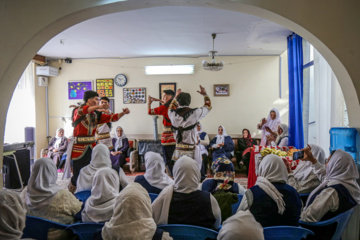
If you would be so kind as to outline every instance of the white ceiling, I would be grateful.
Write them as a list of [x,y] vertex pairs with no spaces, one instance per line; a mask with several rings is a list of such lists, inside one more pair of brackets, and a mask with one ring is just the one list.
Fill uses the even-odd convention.
[[73,26],[59,34],[49,41],[39,50],[38,54],[53,58],[112,58],[163,56],[205,56],[212,48],[212,42],[211,33],[217,33],[215,48],[220,56],[255,55],[278,55],[284,52],[287,46],[286,37],[290,35],[291,31],[277,24],[255,16],[242,13],[210,8],[192,7],[158,7],[110,14],[88,20]]

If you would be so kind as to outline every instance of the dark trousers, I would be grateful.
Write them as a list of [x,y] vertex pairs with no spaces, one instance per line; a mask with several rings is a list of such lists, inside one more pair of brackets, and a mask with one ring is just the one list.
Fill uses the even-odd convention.
[[202,159],[201,174],[201,183],[206,177],[208,166],[208,156],[206,154],[202,154]]
[[122,168],[127,162],[126,159],[126,154],[122,153],[119,155],[118,165]]
[[164,157],[165,164],[168,170],[172,177],[172,171],[174,162],[172,161],[172,157],[175,150],[176,145],[162,145],[163,155],[163,159]]
[[71,179],[71,181],[72,185],[76,186],[77,179],[79,175],[80,170],[84,167],[88,165],[90,163],[92,150],[91,148],[87,148],[87,149],[84,155],[80,159],[76,160],[73,161],[73,175]]

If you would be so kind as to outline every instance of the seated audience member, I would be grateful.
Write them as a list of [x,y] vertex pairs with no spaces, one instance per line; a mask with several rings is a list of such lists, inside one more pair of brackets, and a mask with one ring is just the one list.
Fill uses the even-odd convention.
[[207,148],[209,144],[209,138],[207,133],[203,131],[202,126],[200,123],[198,123],[196,129],[197,134],[199,138],[198,145],[200,148],[200,153],[202,157],[201,177],[201,181],[203,181],[206,177],[208,166],[208,153]]
[[173,169],[174,180],[174,184],[163,189],[152,205],[154,221],[157,225],[166,224],[186,224],[198,226],[215,229],[219,228],[221,221],[221,214],[219,206],[215,198],[209,193],[198,189],[200,181],[200,170],[196,161],[190,157],[182,156],[176,162]]
[[340,149],[333,152],[324,166],[319,163],[313,155],[310,147],[304,149],[305,155],[304,159],[311,162],[314,169],[317,174],[323,181],[317,188],[312,191],[307,201],[301,216],[301,220],[307,222],[314,222],[323,221],[334,217],[352,208],[360,203],[360,189],[358,184],[356,181],[359,177],[357,167],[351,155],[348,153]]
[[[49,158],[41,158],[35,161],[28,183],[28,186],[23,190],[22,195],[24,197],[27,209],[27,215],[38,217],[63,224],[70,224],[74,223],[76,214],[81,210],[82,204],[73,194],[66,189],[61,189],[61,187],[56,184],[58,174],[54,162]],[[48,234],[48,239],[71,239],[72,233],[73,232],[61,230],[50,230]]]
[[[288,177],[288,184],[295,188],[296,189],[298,193],[309,193],[317,187],[321,182],[321,181],[317,176],[311,166],[312,165],[310,161],[300,161],[295,170],[290,172],[290,173]],[[317,161],[323,165],[325,164],[325,152],[320,146],[313,144],[309,144],[311,147],[311,151],[314,157]]]
[[[271,134],[267,136],[268,141],[271,142],[271,146],[277,146],[284,147],[288,146],[288,128],[287,124],[281,124],[278,126],[277,133],[271,132]],[[277,136],[276,138],[274,137]]]
[[270,145],[270,143],[267,139],[267,136],[271,134],[270,132],[277,131],[278,127],[281,123],[281,120],[280,115],[278,109],[274,108],[272,108],[266,120],[264,117],[261,121],[261,123],[257,125],[258,129],[262,130],[262,138],[260,144],[262,146],[266,146]]
[[221,229],[219,232],[217,239],[220,240],[233,240],[237,239],[242,240],[240,239],[249,240],[264,240],[263,228],[255,219],[251,212],[247,210],[248,211],[239,211],[234,215],[229,218],[225,221],[224,221]]
[[0,239],[16,239],[16,240],[20,239],[23,234],[23,229],[25,228],[26,216],[26,209],[24,204],[19,194],[13,191],[4,190],[0,190]]
[[[81,169],[77,181],[77,185],[76,192],[84,191],[92,189],[92,185],[95,174],[99,169],[106,168],[112,168],[109,151],[108,147],[103,144],[97,144],[92,151],[90,164],[89,164]],[[119,173],[120,183],[120,187],[123,188],[127,185],[127,180],[124,172],[120,168]]]
[[111,157],[112,165],[116,165],[121,167],[122,168],[127,162],[126,163],[127,152],[129,148],[129,142],[127,137],[124,133],[122,127],[118,126],[116,129],[116,136],[112,141],[114,148],[111,152]]
[[150,193],[159,194],[164,187],[171,185],[175,182],[165,173],[165,161],[159,153],[151,152],[147,152],[145,155],[145,165],[146,171],[144,175],[140,175],[136,177],[134,181],[138,183],[143,187]]
[[240,164],[244,164],[246,167],[248,173],[250,158],[250,152],[243,154],[244,150],[255,145],[257,145],[256,141],[253,139],[252,138],[249,130],[247,129],[243,129],[242,132],[243,137],[238,140],[239,155],[237,156],[238,160],[238,162],[237,162],[240,169]]
[[152,216],[151,200],[146,190],[138,183],[130,183],[118,196],[115,201],[114,211],[113,215],[109,221],[105,223],[105,225],[102,229],[102,238],[98,239],[111,240],[137,240],[141,239],[146,240],[172,240],[168,233],[162,230],[157,228],[156,224]]
[[68,141],[66,137],[64,137],[64,129],[60,128],[56,130],[56,135],[55,137],[51,139],[50,143],[48,145],[48,152],[47,157],[53,159],[54,162],[57,167],[59,166],[62,156],[66,151],[67,149]]
[[259,166],[259,175],[255,185],[246,191],[238,210],[249,210],[254,216],[257,222],[258,222],[264,227],[284,225],[293,226],[298,226],[300,217],[301,207],[302,207],[300,197],[294,188],[287,184],[288,173],[285,165],[282,159],[276,155],[271,154],[264,157]]
[[213,162],[215,159],[224,155],[229,159],[231,159],[234,155],[234,143],[232,139],[229,135],[228,136],[225,129],[223,126],[219,126],[217,136],[211,140],[210,145],[210,146],[213,150],[212,157]]
[[238,200],[237,194],[243,195],[245,191],[244,187],[239,184],[234,182],[235,174],[235,170],[233,165],[231,161],[225,157],[221,157],[216,159],[212,165],[212,169],[214,173],[214,178],[205,180],[202,184],[201,190],[209,192],[215,197],[218,203],[221,210],[221,216],[223,222],[232,215],[231,205],[236,203]]
[[93,222],[97,223],[102,222],[106,222],[112,217],[114,205],[116,200],[116,198],[119,194],[119,177],[117,173],[113,169],[109,168],[102,168],[96,172],[93,180],[91,192],[91,196],[87,200],[84,208],[82,212],[82,222]]

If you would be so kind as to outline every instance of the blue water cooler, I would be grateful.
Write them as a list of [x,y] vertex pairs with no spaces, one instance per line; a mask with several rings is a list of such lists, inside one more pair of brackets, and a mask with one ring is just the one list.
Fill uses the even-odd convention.
[[360,143],[360,135],[356,128],[337,127],[335,128],[331,128],[330,131],[330,153],[335,150],[340,149],[341,149],[347,152],[354,158],[355,162],[356,163],[360,163],[359,161]]

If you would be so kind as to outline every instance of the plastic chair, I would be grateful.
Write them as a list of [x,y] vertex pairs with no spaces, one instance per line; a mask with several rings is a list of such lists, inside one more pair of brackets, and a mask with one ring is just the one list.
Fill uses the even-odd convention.
[[151,197],[151,202],[153,202],[158,196],[158,194],[150,193],[149,192],[150,199]]
[[301,227],[289,226],[274,226],[270,227],[265,227],[264,230],[264,236],[265,240],[298,240],[305,239],[309,235],[313,235],[315,234],[311,231],[307,229]]
[[232,215],[234,215],[236,213],[239,206],[242,200],[243,196],[243,195],[238,194],[237,197],[238,195],[238,202],[234,204],[231,205]]
[[91,196],[91,191],[89,190],[85,190],[87,191],[81,191],[74,194],[76,198],[83,202],[85,205],[86,200]]
[[62,224],[45,219],[37,217],[31,216],[26,216],[26,225],[23,231],[23,235],[22,238],[27,238],[41,240],[47,240],[48,238],[48,231],[50,228],[59,229],[63,229],[65,230],[68,226],[69,225]]
[[166,225],[162,225],[156,226],[159,228],[169,233],[170,236],[175,240],[204,240],[208,238],[212,239],[216,239],[218,234],[218,232],[214,231],[214,230],[202,227],[190,225],[176,224],[170,224]]
[[73,224],[67,227],[67,230],[70,230],[79,237],[80,240],[84,240],[93,239],[94,234],[102,229],[104,225],[104,223],[76,223],[78,224]]
[[308,228],[314,231],[315,233],[315,239],[317,230],[321,231],[321,227],[323,227],[331,225],[336,224],[336,229],[334,234],[333,235],[332,240],[340,240],[343,232],[345,229],[350,219],[353,212],[353,208],[347,211],[338,215],[333,218],[323,221],[314,223],[299,221],[300,225],[303,227]]
[[311,193],[301,193],[303,194],[299,194],[304,206],[306,205],[306,202],[310,194]]

